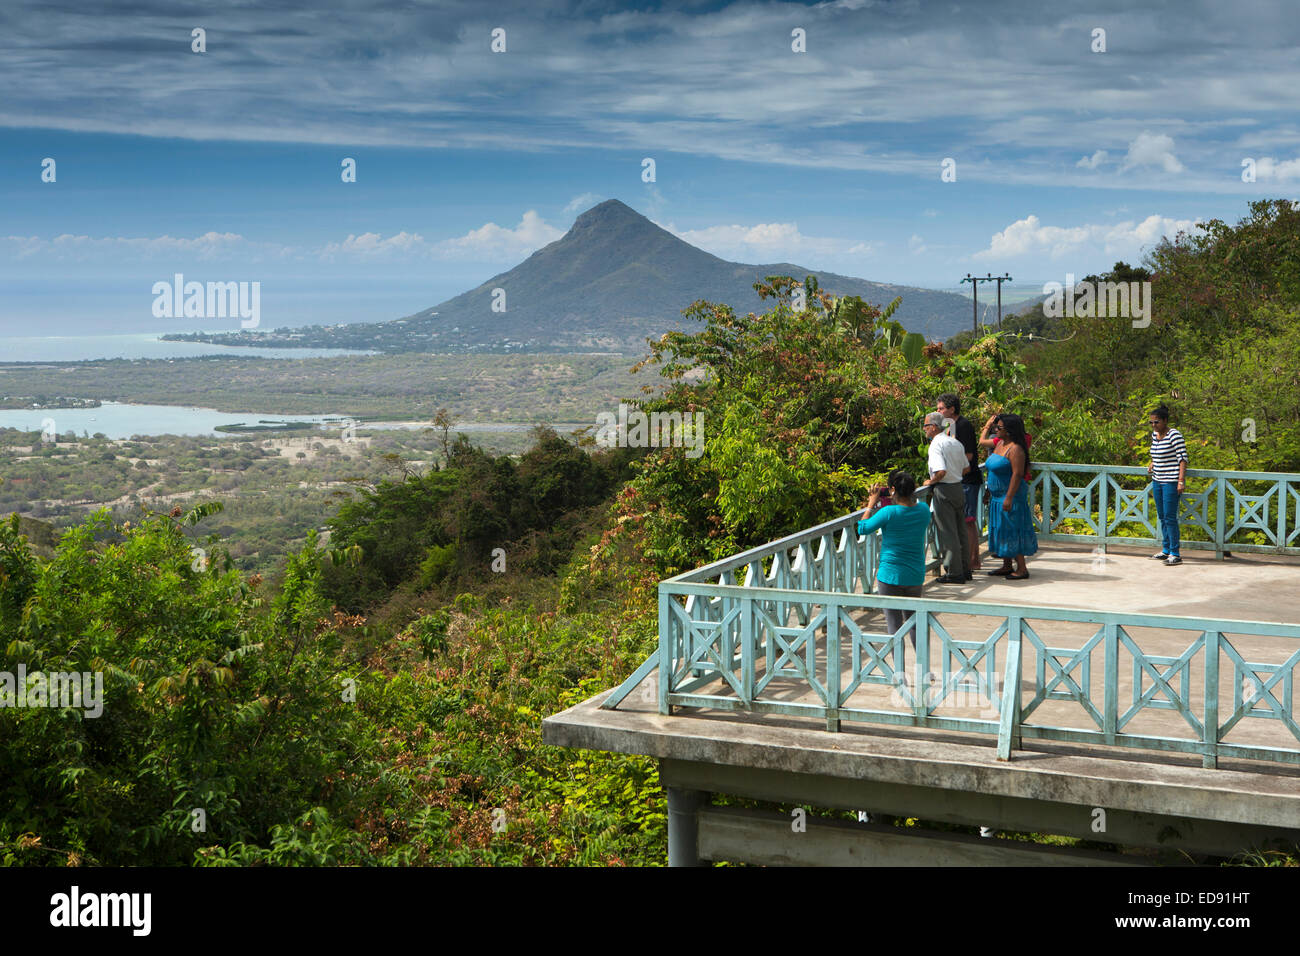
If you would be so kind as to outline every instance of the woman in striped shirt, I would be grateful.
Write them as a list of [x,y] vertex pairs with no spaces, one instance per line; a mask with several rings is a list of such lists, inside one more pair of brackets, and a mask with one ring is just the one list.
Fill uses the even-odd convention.
[[1151,462],[1148,467],[1162,536],[1162,551],[1152,556],[1155,560],[1163,560],[1169,566],[1181,564],[1180,554],[1179,499],[1184,489],[1188,458],[1183,437],[1178,430],[1168,426],[1169,410],[1166,405],[1160,404],[1149,415],[1149,424],[1153,430],[1151,438]]

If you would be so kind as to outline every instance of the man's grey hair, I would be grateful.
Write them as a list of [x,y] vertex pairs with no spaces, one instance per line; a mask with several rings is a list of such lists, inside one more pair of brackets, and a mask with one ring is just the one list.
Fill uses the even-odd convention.
[[928,424],[943,428],[944,416],[940,413],[936,411],[927,414],[925,417],[925,423]]

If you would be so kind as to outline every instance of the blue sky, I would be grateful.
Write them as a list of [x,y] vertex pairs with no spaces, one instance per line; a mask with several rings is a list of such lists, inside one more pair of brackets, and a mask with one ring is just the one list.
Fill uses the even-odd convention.
[[[389,319],[430,306],[509,268],[565,231],[581,210],[616,197],[692,243],[738,262],[783,261],[875,280],[955,289],[966,272],[1008,272],[1029,286],[1135,261],[1161,237],[1211,217],[1237,221],[1250,199],[1300,196],[1300,25],[1284,4],[1187,2],[1132,4],[866,2],[624,4],[339,2],[231,4],[221,8],[126,1],[107,12],[11,1],[0,16],[0,282],[0,332],[194,327],[194,321],[151,319],[149,285],[183,271],[187,279],[261,281],[264,325]],[[340,181],[342,158],[357,160],[357,182]],[[56,160],[56,182],[40,181],[45,157]],[[943,159],[956,160],[956,182],[941,182]],[[191,51],[194,28],[206,30],[206,52]],[[656,182],[642,182],[643,158],[655,159]],[[1256,182],[1241,181],[1244,158],[1255,160]],[[490,50],[495,28],[505,29],[505,53]],[[805,31],[806,52],[792,51],[792,30]]]

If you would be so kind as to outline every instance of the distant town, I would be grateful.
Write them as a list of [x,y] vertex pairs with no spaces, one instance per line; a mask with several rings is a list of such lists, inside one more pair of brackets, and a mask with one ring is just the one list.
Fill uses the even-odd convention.
[[0,397],[0,408],[9,409],[33,409],[37,410],[56,409],[85,409],[101,407],[101,402],[96,399],[79,398],[75,397],[35,395],[29,396],[5,396]]

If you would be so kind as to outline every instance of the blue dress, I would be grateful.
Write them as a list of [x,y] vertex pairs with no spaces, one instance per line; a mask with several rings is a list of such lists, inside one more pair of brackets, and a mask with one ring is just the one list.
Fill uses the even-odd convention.
[[1034,555],[1038,548],[1032,513],[1028,504],[1027,483],[1023,480],[1019,483],[1010,513],[1002,511],[1002,503],[1010,485],[1013,469],[1011,460],[997,453],[992,453],[986,461],[990,497],[988,517],[990,550],[994,554],[1005,559],[1020,555]]

